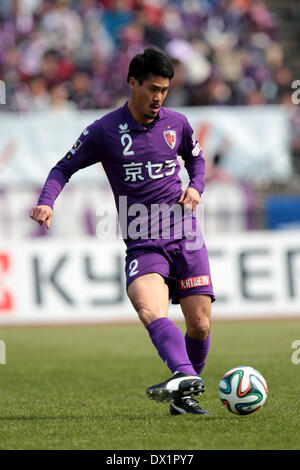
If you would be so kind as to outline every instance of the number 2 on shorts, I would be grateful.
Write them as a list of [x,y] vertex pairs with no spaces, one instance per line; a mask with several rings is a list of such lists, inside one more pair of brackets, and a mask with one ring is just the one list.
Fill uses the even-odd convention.
[[129,277],[131,277],[137,274],[138,274],[137,265],[138,267],[138,261],[139,260],[136,259],[132,260],[129,264]]

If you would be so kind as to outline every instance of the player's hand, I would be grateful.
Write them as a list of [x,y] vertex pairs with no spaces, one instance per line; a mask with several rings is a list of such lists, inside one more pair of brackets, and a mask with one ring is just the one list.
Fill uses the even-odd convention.
[[200,195],[198,191],[194,188],[188,187],[183,191],[179,200],[178,199],[178,203],[183,207],[185,206],[188,209],[195,210],[196,206],[200,203]]
[[51,207],[47,205],[38,205],[40,206],[36,206],[31,210],[30,215],[31,218],[36,221],[41,225],[46,224],[47,229],[49,229],[51,224],[53,211]]

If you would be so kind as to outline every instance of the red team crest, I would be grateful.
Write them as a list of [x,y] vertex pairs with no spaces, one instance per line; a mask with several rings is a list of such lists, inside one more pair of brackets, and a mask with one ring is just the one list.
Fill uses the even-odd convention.
[[165,140],[171,149],[174,149],[176,142],[176,131],[172,130],[168,130],[163,132]]

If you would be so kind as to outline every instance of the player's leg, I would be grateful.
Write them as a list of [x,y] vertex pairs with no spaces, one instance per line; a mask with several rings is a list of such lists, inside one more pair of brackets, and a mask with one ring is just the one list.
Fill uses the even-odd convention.
[[171,301],[176,304],[180,303],[185,318],[187,330],[185,335],[187,352],[197,374],[202,372],[208,354],[210,343],[210,322],[211,304],[214,299],[214,294],[211,280],[209,263],[207,251],[205,244],[202,245],[201,249],[193,250],[187,250],[184,242],[181,242],[180,249],[176,255],[176,275],[178,282],[176,291]]
[[[174,264],[177,281],[177,288],[172,298],[174,304],[180,303],[186,320],[187,332],[185,336],[186,346],[187,353],[195,371],[198,375],[203,369],[209,348],[210,340],[209,332],[210,318],[211,299],[214,299],[213,289],[211,283],[207,251],[204,244],[200,250],[187,251],[185,247],[185,242],[183,241],[178,243],[178,247],[174,252]],[[179,398],[174,400],[169,407],[172,414],[177,414],[194,413],[193,408],[198,409],[198,413],[205,414],[209,414],[201,408],[196,400],[191,400]]]
[[186,349],[184,336],[180,330],[172,321],[168,319],[168,312],[169,296],[168,287],[163,277],[157,273],[149,273],[136,278],[129,286],[127,292],[131,302],[138,314],[140,319],[148,331],[150,337],[159,355],[173,373],[180,372],[191,375],[196,375],[187,354]]
[[[205,361],[208,353],[210,341],[209,331],[210,325],[210,314],[211,300],[210,296],[202,295],[191,295],[180,300],[181,308],[185,317],[187,331],[185,337],[187,353],[195,371],[200,374],[205,364]],[[183,414],[187,413],[202,414],[208,414],[208,412],[199,406],[198,402],[191,397],[175,399],[170,405],[170,410],[171,414]]]
[[154,321],[160,318],[166,318],[168,315],[168,305],[169,301],[168,294],[168,287],[163,278],[160,274],[153,272],[136,278],[129,286],[127,290],[127,294],[141,321],[146,328]]
[[148,331],[150,337],[159,355],[169,368],[174,375],[166,381],[155,385],[148,388],[146,392],[149,398],[161,401],[167,401],[172,399],[179,394],[198,394],[203,393],[204,389],[203,381],[197,377],[189,358],[186,350],[185,339],[181,331],[167,316],[168,312],[169,294],[168,287],[162,275],[155,273],[148,273],[136,278],[128,287],[127,292],[132,304],[136,310],[140,319]]
[[201,374],[204,367],[209,350],[210,344],[210,325],[211,303],[211,295],[192,295],[187,297],[180,299],[180,303],[185,319],[187,331],[185,337],[187,351],[190,359],[197,374]]

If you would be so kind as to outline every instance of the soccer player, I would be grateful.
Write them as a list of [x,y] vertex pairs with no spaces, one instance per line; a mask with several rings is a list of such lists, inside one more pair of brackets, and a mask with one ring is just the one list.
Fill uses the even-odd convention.
[[[130,63],[127,81],[130,88],[130,99],[120,108],[95,121],[85,129],[69,152],[51,169],[36,206],[31,210],[30,217],[50,229],[54,202],[66,183],[75,172],[101,161],[113,192],[118,212],[121,198],[125,196],[129,208],[138,203],[146,208],[157,207],[169,208],[170,226],[173,230],[179,224],[175,221],[175,207],[180,210],[180,224],[184,225],[185,216],[190,212],[194,214],[204,188],[205,163],[200,146],[186,117],[182,114],[162,107],[171,80],[174,74],[171,62],[161,50],[150,46],[142,53],[135,56]],[[187,245],[193,238],[184,233],[180,237],[171,230],[169,236],[163,236],[159,230],[154,235],[142,233],[139,238],[130,230],[135,219],[132,215],[128,218],[126,227],[121,227],[126,247],[126,287],[128,296],[140,319],[146,328],[159,355],[173,374],[169,379],[147,388],[146,393],[150,399],[162,402],[169,401],[171,414],[208,414],[195,398],[203,394],[205,386],[200,374],[204,366],[210,345],[210,310],[214,296],[206,247],[204,241],[198,247]],[[186,335],[168,318],[169,298],[175,304],[180,304],[186,325]],[[179,173],[180,167],[178,155],[182,156],[189,178],[189,186],[183,190]],[[152,222],[150,213],[142,225],[147,229]],[[159,224],[163,219],[163,210],[159,216]],[[200,237],[196,230],[195,239]]]

